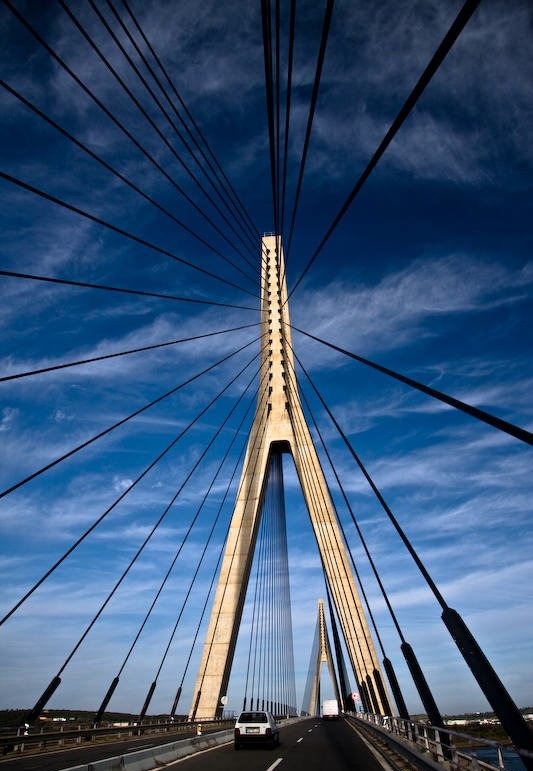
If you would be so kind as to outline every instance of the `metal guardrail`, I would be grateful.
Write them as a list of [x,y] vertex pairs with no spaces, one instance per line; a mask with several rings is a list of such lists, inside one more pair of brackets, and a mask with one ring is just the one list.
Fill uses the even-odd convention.
[[[433,762],[450,771],[509,771],[506,765],[506,753],[512,752],[519,756],[532,757],[533,753],[510,746],[505,746],[495,741],[472,736],[468,734],[456,731],[448,727],[437,727],[429,724],[392,717],[358,712],[350,717],[361,720],[378,730],[383,740],[388,737],[395,738],[394,749],[402,754],[402,745],[407,751],[411,746],[423,757],[425,756]],[[473,753],[482,748],[491,748],[495,754],[495,763],[480,759]]]
[[125,725],[115,725],[100,727],[78,725],[75,730],[63,725],[58,731],[56,727],[42,727],[38,730],[19,728],[16,733],[0,736],[1,755],[5,756],[10,753],[21,753],[29,749],[44,749],[51,746],[64,746],[89,742],[96,742],[105,738],[114,736],[118,739],[129,736],[140,736],[146,734],[184,733],[191,732],[196,734],[213,729],[221,729],[233,726],[235,720],[222,719],[218,720],[195,722],[173,722],[167,721],[160,723],[132,723]]

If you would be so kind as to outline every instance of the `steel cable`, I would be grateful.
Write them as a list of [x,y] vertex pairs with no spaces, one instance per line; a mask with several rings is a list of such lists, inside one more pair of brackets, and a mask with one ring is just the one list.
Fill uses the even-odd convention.
[[284,233],[286,191],[287,174],[288,152],[290,125],[291,99],[292,89],[292,77],[294,53],[295,30],[296,16],[296,0],[291,0],[290,5],[289,32],[286,97],[285,114],[284,139],[282,183],[280,234]]
[[334,0],[327,0],[322,25],[322,29],[320,45],[318,54],[307,122],[304,143],[300,163],[295,195],[292,211],[285,257],[287,260],[291,247],[292,241],[299,202],[305,169],[313,122],[318,96],[322,72],[328,40],[334,6]]
[[[260,693],[264,691],[264,685],[262,689],[262,683],[264,672],[262,665],[262,661],[265,648],[264,641],[265,609],[264,597],[266,580],[265,575],[266,570],[267,532],[265,525],[265,512],[261,510],[260,530],[259,534],[260,548],[260,561],[258,564],[258,569],[260,585],[259,594],[259,613],[255,644],[254,659],[254,666],[252,686],[255,686],[256,663],[257,665],[257,694],[255,707],[256,711],[260,709]],[[254,687],[252,687],[252,709],[254,709],[253,704],[253,699]]]
[[[260,235],[245,207],[232,185],[206,139],[204,135],[177,89],[174,83],[153,47],[133,12],[127,0],[122,1],[140,35],[166,80],[199,137],[228,186],[256,237]],[[184,127],[195,144],[201,153],[203,153],[199,144],[193,134],[183,121]]]
[[[242,454],[246,445],[246,438],[239,457],[239,458],[230,479],[228,487],[228,491],[224,497],[219,508],[208,538],[197,567],[189,586],[179,614],[163,656],[156,673],[156,680],[159,675],[163,666],[171,644],[173,640],[183,612],[190,595],[204,556],[218,520],[232,481]],[[206,493],[202,501],[203,505],[219,473],[236,439],[252,405],[252,400],[245,413],[219,466],[211,484]]]
[[179,390],[226,361],[230,358],[256,342],[259,338],[255,339],[191,377],[171,389],[155,399],[146,404],[92,437],[39,469],[8,488],[0,492],[0,498],[4,497],[37,477],[73,455],[82,449],[86,447],[156,404],[162,401]]
[[[0,627],[66,559],[126,496],[171,449],[203,414],[211,406],[211,402],[194,421],[187,426],[185,430],[180,433],[137,477],[106,510],[75,542],[9,611],[0,621]],[[222,360],[209,368],[212,369],[222,363]],[[203,372],[193,378],[195,379],[205,372]],[[252,343],[248,343],[242,350]],[[42,469],[40,473],[47,469]],[[17,486],[24,483],[20,482]],[[3,495],[8,494],[5,491]],[[235,355],[236,351],[231,355]]]
[[304,367],[298,356],[294,354],[297,361],[307,379],[316,395],[332,421],[353,458],[356,462],[394,527],[423,576],[425,580],[438,602],[444,610],[447,606],[443,597],[400,525],[357,454],[328,406]]
[[156,245],[113,224],[57,197],[0,170],[0,178],[66,209],[90,221],[100,225],[130,240],[167,257],[196,271],[254,297],[258,297],[258,295],[206,269],[192,263],[168,250]]
[[[175,494],[160,516],[127,566],[84,632],[59,670],[58,674],[60,676],[75,654],[101,614],[144,549],[164,519],[190,479],[199,466],[234,410],[234,405],[222,423],[213,434],[208,443],[193,465]],[[226,385],[210,403],[207,408],[202,409],[200,416],[206,413],[209,408],[214,404],[257,358],[257,353]],[[194,424],[190,423],[187,430]],[[182,431],[180,438],[184,435]],[[200,418],[195,418],[195,422]],[[176,442],[171,445],[175,446]]]
[[[257,234],[250,235],[248,224],[232,199],[225,186],[220,180],[214,168],[200,146],[195,140],[167,92],[160,79],[123,20],[111,0],[107,0],[107,4],[130,42],[161,92],[171,109],[191,138],[215,178],[216,183],[206,171],[198,159],[194,151],[187,140],[175,126],[173,122],[170,123],[178,136],[214,191],[248,239],[254,250],[257,246]],[[248,265],[255,269],[255,267],[247,258],[243,256]],[[223,193],[217,188],[218,182]]]
[[[182,192],[180,187],[175,181],[163,168],[157,161],[103,103],[85,84],[72,70],[57,53],[53,50],[39,33],[32,26],[27,20],[13,5],[10,0],[1,0],[4,4],[50,55],[69,75],[85,93],[130,140],[140,151],[158,170],[178,192]],[[204,243],[212,250],[214,249],[201,237],[183,225],[195,238]]]
[[[239,423],[211,481],[180,544],[148,609],[129,649],[106,696],[95,717],[95,721],[99,722],[112,695],[118,684],[120,677],[163,590],[170,576],[186,542],[196,522],[233,446],[254,401],[251,400]],[[172,641],[202,562],[220,515],[220,508],[212,525],[205,545],[176,621],[173,633],[165,651],[143,707],[144,712],[140,716],[141,721],[148,707]],[[214,438],[218,435],[245,396],[257,375],[257,370],[236,401],[225,419],[219,428]],[[186,483],[184,483],[170,503],[169,508],[173,504]]]
[[[338,474],[337,470],[319,427],[308,400],[303,392],[301,392],[309,414],[336,480],[364,550],[392,619],[402,642],[406,642],[404,636],[400,627],[396,616],[393,610],[387,593],[383,585],[381,578],[362,532],[356,518]],[[351,559],[352,565],[356,575],[359,587],[362,593],[369,616],[373,625],[374,630],[383,655],[386,655],[380,635],[361,579],[352,554],[351,549],[347,549]],[[344,539],[347,544],[347,540],[342,523],[339,518],[339,524],[343,532]]]
[[274,227],[276,234],[279,234],[277,216],[278,209],[277,198],[276,163],[276,149],[274,119],[274,98],[273,85],[272,62],[271,19],[271,11],[270,0],[261,0],[262,23],[265,79],[265,89],[267,112],[267,123],[269,140],[270,162],[273,207]]
[[[166,508],[125,569],[104,601],[63,663],[58,672],[35,705],[29,716],[29,722],[33,722],[37,715],[44,707],[51,694],[51,687],[55,692],[61,681],[61,675],[76,653],[128,573],[163,520],[170,509],[172,502]],[[255,360],[260,354],[256,354],[224,387],[200,412],[188,425],[167,447],[147,469],[143,472],[142,477],[157,463],[210,408],[229,388]],[[217,432],[210,441],[207,447],[193,466],[180,490],[181,491],[199,465],[201,461],[216,438]],[[141,477],[136,480],[128,489],[129,492]],[[120,496],[112,507],[124,496]]]
[[[217,616],[214,620],[214,630],[207,647],[207,639],[205,645],[207,649],[204,654],[204,659],[205,663],[199,685],[199,689],[195,696],[195,702],[191,714],[191,720],[194,720],[205,677],[214,640],[214,634],[216,631],[228,585],[229,574],[232,568],[236,553],[235,548],[230,559],[227,578],[223,588]],[[266,432],[267,422],[261,420],[262,430],[261,434],[255,433],[245,468],[241,477],[241,481],[237,495],[236,500],[239,498],[244,480],[248,474],[248,469],[251,461],[255,454],[252,475],[256,473],[259,456],[259,451]],[[250,488],[248,487],[246,498],[244,505],[244,511],[249,502]],[[242,516],[237,535],[237,540],[240,535],[244,518]],[[267,406],[266,400],[261,410],[263,414]],[[267,393],[266,387],[260,399],[263,399]]]
[[[200,190],[221,218],[239,240],[243,243],[241,238],[230,222],[197,177],[145,109],[100,49],[63,0],[57,0],[61,5],[103,62],[120,84],[123,89],[155,131],[172,155]],[[181,133],[136,65],[95,4],[93,0],[89,0],[90,5],[104,27],[128,63],[142,83],[178,137],[187,148],[187,144]],[[249,261],[241,251],[205,213],[189,196],[184,193],[188,201],[235,251],[246,262],[253,267]],[[223,258],[243,275],[252,281],[256,280],[227,257]]]
[[330,348],[395,379],[434,398],[500,430],[515,438],[533,446],[533,434],[526,430],[447,394],[394,371],[372,361],[344,349],[334,344],[324,340],[290,324],[292,329]]
[[136,348],[75,361],[53,365],[50,366],[0,377],[0,383],[13,380],[86,364],[124,356],[137,353],[181,344],[218,335],[258,326],[260,322],[232,328],[165,342]]
[[362,188],[364,184],[414,107],[454,44],[460,34],[479,4],[481,0],[466,0],[448,31],[391,125],[369,162],[323,237],[308,261],[305,267],[288,295],[287,300],[290,298],[301,282]]
[[[253,644],[256,631],[256,614],[258,603],[258,595],[260,571],[258,566],[262,561],[263,542],[262,535],[262,530],[260,530],[259,539],[259,545],[256,544],[254,551],[258,556],[256,557],[255,584],[252,606],[252,613],[250,637],[246,673],[244,693],[243,710],[246,710],[248,690],[248,685],[250,678],[250,673],[252,658],[252,649],[256,650]],[[253,696],[255,681],[255,652],[251,688],[251,696],[250,700],[251,708],[253,708]]]
[[[124,81],[99,48],[69,7],[65,4],[65,0],[57,0],[64,10],[107,68],[119,83],[123,89],[156,133],[175,159],[199,187],[202,192],[220,215],[220,211],[208,193],[188,167],[179,154]],[[218,234],[222,238],[243,258],[243,255],[218,226],[181,186],[176,183],[180,192],[194,209]],[[91,0],[89,1],[98,16],[127,59],[131,61],[124,49]],[[253,282],[253,278],[227,258],[222,258]],[[136,67],[132,65],[137,72]]]
[[[369,550],[368,545],[360,527],[341,481],[335,465],[326,444],[310,405],[304,393],[302,392],[303,398],[322,446],[325,452],[343,498],[372,570],[377,583],[402,644],[406,641],[374,560]],[[384,659],[384,665],[388,670],[389,680],[392,675],[393,681],[391,685],[400,715],[405,719],[409,719],[409,713],[390,661],[387,664],[387,657],[381,637],[361,578],[350,548],[348,550],[350,560],[362,594],[368,614],[370,619]],[[349,542],[340,519],[339,522],[345,543]]]
[[62,285],[83,288],[95,289],[104,291],[122,293],[130,295],[181,302],[230,308],[257,312],[258,309],[255,307],[224,303],[209,300],[199,299],[141,290],[79,281],[39,275],[18,272],[0,269],[0,275],[8,277],[45,282]]
[[[345,549],[351,560],[359,586],[366,602],[366,594],[351,552],[347,542],[346,534],[335,503],[331,495],[331,501],[336,520],[341,532],[341,539],[344,545]],[[309,403],[305,395],[302,390],[302,397],[314,427],[340,488],[342,489],[336,470],[328,450],[326,446],[316,420]],[[384,656],[385,655],[381,641],[368,601],[367,608],[371,619],[374,624],[374,628]],[[363,636],[369,653],[370,649],[365,630],[362,624],[361,617],[357,608],[359,622],[363,631]],[[297,376],[294,371],[290,376],[292,381]],[[356,607],[355,598],[352,591],[352,598]],[[348,507],[351,513],[351,508],[348,503]]]
[[[225,537],[221,545],[217,562],[213,571],[211,580],[203,607],[196,629],[179,685],[171,714],[174,715],[193,653],[207,607],[218,571],[225,549],[229,535],[232,518],[230,517],[227,527]],[[217,517],[220,513],[225,503],[235,476],[240,465],[240,463],[248,444],[248,437],[246,437],[241,449],[240,453],[225,491],[224,496],[220,504]],[[176,626],[169,642],[167,649],[169,648],[176,630]],[[249,459],[244,468],[243,474],[247,472],[249,465]],[[208,545],[205,546],[203,554],[205,554]],[[263,395],[267,389],[263,388]]]
[[[455,613],[447,605],[442,595],[389,507],[363,464],[318,390],[296,354],[293,354],[318,398],[334,424],[350,453],[362,472],[381,505],[388,518],[403,542],[437,601],[442,607],[444,612]],[[443,719],[411,646],[404,641],[401,647],[407,662],[410,671],[425,708],[433,725],[444,726]],[[370,700],[375,701],[376,697],[372,684],[372,679],[367,677]]]
[[18,100],[84,152],[151,204],[177,225],[188,233],[222,259],[231,265],[249,279],[252,280],[249,274],[243,271],[214,246],[177,217],[169,210],[128,178],[72,134],[11,86],[1,79],[0,85]]
[[[276,200],[277,206],[276,219],[279,228],[280,218],[280,63],[280,58],[281,54],[280,47],[280,0],[275,0],[275,96],[275,140],[276,156],[275,160],[276,164]],[[278,234],[282,231],[277,230]]]
[[[335,577],[335,585],[334,594],[336,598],[345,598],[341,608],[336,608],[343,620],[343,633],[346,637],[347,631],[353,627],[360,659],[356,663],[353,659],[350,646],[346,645],[354,671],[366,671],[366,664],[360,640],[353,626],[353,620],[349,613],[349,601],[344,583],[332,565],[333,561],[331,555],[333,550],[331,540],[333,536],[325,526],[321,533],[320,537],[329,544],[326,555],[327,560],[331,574]],[[316,499],[317,494],[322,500],[322,504],[327,510],[328,505],[321,487],[317,487],[315,475],[310,471],[310,463],[304,458],[304,472],[307,477],[309,488],[314,499],[315,510],[320,512],[321,506],[320,500]],[[299,399],[294,370],[289,371],[289,388],[295,392],[295,400]],[[291,412],[291,418],[296,434],[300,431],[305,436],[307,426],[301,425],[298,411],[298,424],[295,423]],[[363,628],[357,603],[354,596],[353,588],[350,582],[350,591],[352,599],[352,603],[356,608],[360,626]],[[330,495],[334,517],[338,523],[338,517],[333,500]],[[365,640],[369,658],[373,660],[365,633]],[[320,463],[320,458],[316,457],[325,481],[325,476]],[[323,558],[319,547],[322,562],[325,570]],[[318,533],[314,533],[319,544]]]

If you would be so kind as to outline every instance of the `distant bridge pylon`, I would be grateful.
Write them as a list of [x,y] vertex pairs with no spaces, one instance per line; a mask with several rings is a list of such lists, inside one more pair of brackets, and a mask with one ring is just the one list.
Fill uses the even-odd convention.
[[283,254],[280,237],[270,233],[262,238],[263,263],[261,280],[262,346],[258,397],[236,500],[190,711],[190,718],[210,719],[222,712],[221,697],[226,694],[251,568],[270,463],[275,454],[288,453],[292,455],[318,546],[327,581],[338,616],[352,667],[357,679],[358,689],[366,694],[370,710],[383,714],[390,713],[389,701],[373,642],[351,570],[327,485],[299,398],[293,358]]
[[[339,709],[341,709],[343,704],[340,693],[332,657],[331,647],[329,643],[325,618],[323,600],[319,598],[318,603],[318,611],[316,635],[316,651],[314,645],[311,655],[309,671],[310,686],[309,693],[309,702],[303,704],[303,711],[313,716],[318,716],[320,712],[321,676],[322,665],[327,664],[331,681]],[[308,694],[304,694],[305,699]]]

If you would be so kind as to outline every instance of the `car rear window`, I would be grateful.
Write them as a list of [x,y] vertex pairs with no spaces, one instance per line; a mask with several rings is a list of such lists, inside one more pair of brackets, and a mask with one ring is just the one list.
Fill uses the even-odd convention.
[[264,723],[268,722],[267,715],[263,712],[243,712],[238,719],[238,722],[243,723]]

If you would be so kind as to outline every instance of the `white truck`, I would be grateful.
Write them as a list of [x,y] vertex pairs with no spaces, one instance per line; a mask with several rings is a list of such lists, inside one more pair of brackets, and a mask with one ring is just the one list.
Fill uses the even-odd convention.
[[338,703],[336,699],[330,700],[324,700],[322,704],[322,720],[335,720],[339,719],[339,710]]

